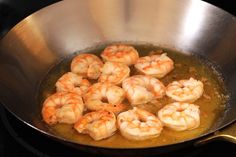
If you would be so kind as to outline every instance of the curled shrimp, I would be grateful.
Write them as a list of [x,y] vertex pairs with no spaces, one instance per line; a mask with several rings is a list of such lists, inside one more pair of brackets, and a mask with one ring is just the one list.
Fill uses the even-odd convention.
[[176,102],[174,103],[168,104],[158,111],[158,116],[164,125],[165,126],[173,130],[178,131],[191,130],[197,128],[200,124],[200,113],[199,106],[192,104],[180,102]]
[[166,53],[164,53],[160,55],[153,55],[149,56],[141,57],[138,59],[136,65],[135,63],[135,68],[140,72],[143,74],[150,75],[158,78],[162,78],[163,77],[167,74],[174,69],[174,64],[173,60],[172,60],[168,57]]
[[84,107],[84,104],[82,99],[81,96],[76,93],[72,92],[58,92],[50,96],[44,101],[42,111],[42,115],[43,119],[47,124],[52,125],[58,123],[65,123],[72,124],[76,122],[82,115]]
[[95,55],[91,54],[80,54],[73,58],[73,59],[71,63],[71,70],[72,72],[82,76],[86,78],[92,79],[96,79],[100,76],[102,65],[103,67],[103,63],[100,59],[100,58]]
[[91,84],[90,83],[87,79],[82,79],[82,76],[78,76],[78,75],[71,72],[68,72],[65,74],[61,77],[60,77],[56,83],[56,88],[58,92],[69,92],[67,91],[75,92],[81,95],[86,92],[88,88]]
[[99,82],[106,82],[118,85],[121,84],[122,81],[129,76],[130,70],[128,66],[122,63],[116,62],[109,62],[109,61],[105,63],[102,69],[102,72],[99,79]]
[[118,113],[126,109],[126,105],[121,103],[124,100],[125,96],[124,90],[120,87],[107,83],[95,83],[97,84],[93,84],[88,90],[87,93],[83,96],[86,107],[90,110],[99,110],[104,109],[109,110],[115,113]]
[[117,129],[116,124],[116,117],[113,112],[105,110],[99,110],[97,111],[89,112],[82,117],[75,123],[74,127],[79,133],[88,134],[95,140],[100,140],[109,137],[113,135]]
[[126,45],[119,44],[121,45],[112,45],[105,48],[101,55],[102,59],[106,61],[111,61],[123,63],[129,66],[130,65],[135,64],[139,57],[139,55],[137,51],[134,47]]
[[175,81],[169,84],[166,89],[166,95],[177,101],[184,102],[193,102],[202,96],[204,90],[203,88],[203,84],[202,82],[197,80],[193,78],[189,78],[191,79],[185,80]]
[[156,99],[161,98],[165,95],[165,87],[162,82],[161,82],[157,79],[153,77],[145,75],[135,75],[133,76],[128,78],[123,81],[122,86],[126,93],[126,96],[130,103],[134,106],[140,104],[148,103],[149,102]]
[[118,127],[121,133],[125,138],[133,140],[144,140],[152,138],[159,136],[163,128],[161,121],[154,115],[151,113],[145,110],[134,107],[133,109],[123,112],[118,115],[117,120]]

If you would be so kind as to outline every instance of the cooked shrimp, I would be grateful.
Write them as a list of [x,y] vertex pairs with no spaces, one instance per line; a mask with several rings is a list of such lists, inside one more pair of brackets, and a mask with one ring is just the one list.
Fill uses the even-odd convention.
[[184,102],[193,102],[202,96],[204,90],[203,88],[203,84],[202,82],[197,80],[193,78],[189,78],[191,79],[185,80],[175,81],[169,84],[166,89],[166,95],[177,101]]
[[91,85],[89,81],[85,79],[82,79],[82,76],[78,76],[78,75],[71,72],[68,72],[65,74],[61,77],[60,77],[56,83],[56,88],[58,92],[60,92],[64,91],[65,92],[70,91],[74,92],[73,91],[81,95],[81,94],[85,93],[90,85]]
[[48,124],[52,125],[58,123],[65,123],[72,124],[76,122],[82,115],[82,114],[84,107],[84,105],[81,96],[74,92],[58,92],[50,96],[44,101],[42,111],[42,116],[44,121]]
[[[85,103],[86,107],[90,110],[99,110],[104,109],[109,110],[115,113],[118,113],[126,109],[126,105],[121,103],[124,100],[125,96],[124,90],[120,87],[107,83],[97,83],[95,84],[94,84],[89,88],[87,93],[83,96]],[[103,101],[107,101],[108,102],[103,102]]]
[[117,129],[116,124],[116,117],[113,112],[105,110],[97,110],[99,111],[94,111],[86,114],[82,117],[75,123],[74,127],[79,133],[88,134],[95,140],[100,140],[109,137],[113,135]]
[[143,74],[150,75],[158,78],[162,78],[163,77],[167,74],[174,69],[174,64],[173,60],[168,57],[166,53],[164,53],[160,55],[153,55],[149,56],[141,57],[138,59],[136,65],[135,63],[135,68],[140,72]]
[[135,64],[139,57],[139,55],[137,51],[134,47],[126,45],[121,45],[122,44],[118,45],[113,45],[106,47],[104,51],[102,52],[101,57],[106,61],[111,61],[123,63],[129,66],[130,65]]
[[176,103],[169,104],[165,106],[160,110],[158,112],[158,116],[164,125],[165,126],[173,130],[178,131],[191,130],[197,128],[200,124],[200,113],[199,106],[192,104],[180,102],[174,102]]
[[103,62],[95,55],[91,54],[79,54],[72,60],[71,65],[71,70],[72,72],[82,76],[86,78],[92,79],[96,79],[100,76],[102,65],[103,67]]
[[99,82],[106,82],[118,85],[119,83],[120,85],[122,81],[129,76],[130,70],[128,66],[122,63],[114,62],[109,62],[109,61],[105,63],[102,69],[102,72],[99,79]]
[[156,99],[161,98],[165,95],[165,87],[162,82],[161,82],[157,79],[153,77],[145,75],[135,75],[133,76],[128,78],[123,81],[122,86],[126,93],[126,96],[130,103],[134,106],[140,104],[148,103],[149,102]]
[[91,83],[86,79],[82,79],[80,86],[80,88],[82,92],[82,94],[86,93],[88,89],[91,85]]
[[133,140],[144,140],[152,138],[159,136],[163,128],[161,121],[154,115],[151,113],[145,110],[134,107],[132,110],[130,110],[123,112],[118,115],[117,120],[118,127],[121,133],[125,138]]

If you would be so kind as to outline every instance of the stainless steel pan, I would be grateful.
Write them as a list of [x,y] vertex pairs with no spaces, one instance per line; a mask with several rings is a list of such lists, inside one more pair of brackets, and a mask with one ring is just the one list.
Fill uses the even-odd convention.
[[[76,1],[68,0],[53,4],[27,17],[13,28],[0,42],[0,99],[2,104],[14,115],[27,125],[35,129],[51,138],[79,149],[96,153],[100,153],[108,155],[124,156],[131,156],[135,154],[146,155],[162,153],[181,148],[191,144],[202,144],[213,139],[225,139],[235,143],[236,129],[233,123],[236,119],[236,18],[223,10],[201,1],[193,0],[151,0],[147,1],[139,0],[78,0]],[[39,88],[39,84],[50,68],[67,56],[77,51],[98,45],[111,42],[128,42],[145,44],[146,43],[187,53],[199,54],[218,65],[224,79],[226,87],[230,94],[230,98],[225,111],[217,120],[211,129],[198,138],[183,142],[166,146],[146,148],[131,149],[117,149],[89,146],[72,142],[52,134],[43,124],[40,115],[41,106],[38,102],[37,95]],[[222,131],[227,125],[228,127]]]

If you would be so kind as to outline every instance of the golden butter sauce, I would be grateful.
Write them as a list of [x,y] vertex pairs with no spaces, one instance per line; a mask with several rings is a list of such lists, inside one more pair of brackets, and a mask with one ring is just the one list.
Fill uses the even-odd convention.
[[[195,138],[208,131],[215,121],[220,113],[224,111],[224,105],[227,100],[227,96],[222,79],[213,66],[203,59],[193,55],[187,55],[182,53],[160,48],[150,45],[133,45],[138,51],[141,56],[153,54],[167,53],[167,54],[174,62],[174,70],[169,73],[165,77],[160,79],[166,87],[171,82],[177,80],[193,78],[197,79],[203,82],[204,86],[204,91],[203,96],[193,103],[200,106],[200,126],[194,130],[177,132],[178,131],[173,131],[167,128],[164,128],[160,136],[152,139],[141,141],[134,141],[125,139],[118,131],[111,137],[100,141],[95,141],[87,135],[77,133],[73,128],[73,125],[63,124],[57,124],[52,126],[48,126],[51,132],[56,135],[78,143],[89,145],[106,147],[119,148],[126,148],[149,147],[165,145],[176,143]],[[67,59],[63,60],[60,64],[56,65],[49,73],[42,83],[41,88],[40,97],[39,97],[41,104],[51,94],[55,91],[55,83],[59,77],[63,75],[66,72],[70,70],[70,62],[74,56],[72,56]],[[154,102],[137,106],[156,114],[158,110],[168,103],[175,102],[166,96],[165,97]],[[106,46],[102,46],[98,48],[86,51],[86,53],[94,53],[99,55]],[[137,74],[137,71],[131,66],[131,75]],[[127,100],[124,102],[128,103]]]

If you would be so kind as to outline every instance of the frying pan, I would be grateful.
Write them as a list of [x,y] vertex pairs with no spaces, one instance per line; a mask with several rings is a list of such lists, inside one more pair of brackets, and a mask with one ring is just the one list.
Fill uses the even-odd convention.
[[[236,143],[235,124],[231,124],[236,120],[236,24],[236,18],[228,13],[218,8],[204,2],[195,0],[151,0],[147,1],[139,0],[80,0],[74,1],[69,0],[56,3],[40,10],[24,19],[6,34],[0,43],[0,99],[5,108],[24,123],[34,129],[49,137],[48,140],[53,139],[75,148],[93,153],[116,156],[134,156],[138,154],[141,156],[148,156],[163,153],[182,148],[193,144],[200,145],[215,139],[223,139]],[[220,115],[213,126],[206,132],[199,137],[189,140],[174,144],[157,147],[120,149],[90,146],[76,143],[52,134],[43,123],[40,116],[41,106],[38,102],[37,96],[39,89],[40,83],[47,73],[49,69],[66,57],[77,51],[82,50],[106,43],[112,43],[115,42],[128,42],[142,44],[151,44],[162,47],[179,51],[185,53],[197,54],[207,59],[215,64],[221,72],[226,88],[230,94],[230,98],[226,105],[225,112]]]

